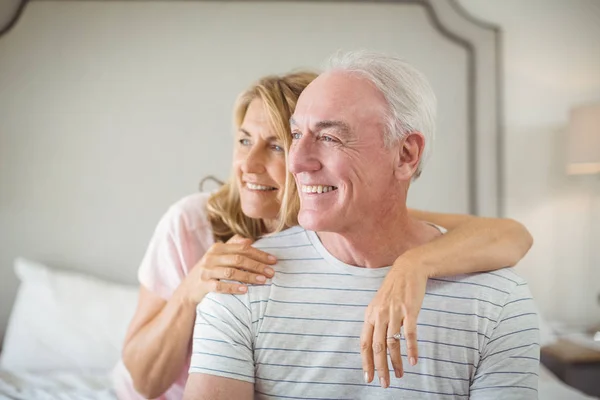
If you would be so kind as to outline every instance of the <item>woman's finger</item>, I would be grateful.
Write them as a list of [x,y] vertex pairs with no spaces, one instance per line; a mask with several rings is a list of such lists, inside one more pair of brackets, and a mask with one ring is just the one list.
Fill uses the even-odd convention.
[[381,387],[386,388],[389,386],[389,370],[387,358],[387,354],[386,337],[388,328],[387,318],[376,318],[376,323],[374,328],[372,345],[373,349],[374,364],[379,378]]
[[[219,254],[214,256],[211,261],[211,265],[241,269],[257,274],[263,275],[270,278],[274,273],[273,269],[268,265],[260,262],[241,254]],[[233,278],[224,278],[228,280]]]
[[260,284],[265,283],[267,278],[263,275],[251,273],[251,272],[233,267],[217,267],[211,269],[209,273],[210,278],[215,279],[223,279],[242,282],[243,283],[256,284]]
[[209,289],[211,292],[231,294],[242,294],[247,292],[247,287],[243,285],[239,284],[220,281],[215,279],[210,281],[209,285]]
[[402,320],[399,318],[393,318],[393,316],[388,326],[387,333],[386,337],[389,354],[396,378],[401,378],[403,375],[403,366],[401,354],[401,343],[399,338],[393,337],[401,332]]
[[374,377],[374,370],[373,351],[372,347],[374,327],[370,322],[366,321],[363,323],[363,327],[360,340],[361,348],[362,368],[363,366],[364,379],[365,383],[371,383]]
[[260,263],[267,264],[271,265],[277,262],[277,258],[270,254],[253,247],[252,248],[251,242],[245,242],[241,243],[230,243],[219,245],[218,254],[238,255],[242,255],[246,257],[254,260]]
[[407,352],[407,356],[410,364],[415,366],[418,360],[418,353],[417,330],[417,323],[416,318],[411,316],[407,316],[404,320],[404,335],[406,342]]

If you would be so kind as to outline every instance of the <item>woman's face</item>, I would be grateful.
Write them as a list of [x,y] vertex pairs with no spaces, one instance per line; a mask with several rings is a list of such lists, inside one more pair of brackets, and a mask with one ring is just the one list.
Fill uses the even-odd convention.
[[236,135],[233,166],[236,174],[238,187],[240,194],[242,210],[248,217],[274,221],[278,216],[286,177],[286,164],[284,146],[270,126],[268,116],[260,99],[254,99],[249,105],[243,121]]

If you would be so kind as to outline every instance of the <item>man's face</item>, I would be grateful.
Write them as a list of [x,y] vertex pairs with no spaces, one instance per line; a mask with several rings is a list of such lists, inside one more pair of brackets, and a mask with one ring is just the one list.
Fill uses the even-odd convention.
[[358,75],[346,72],[334,71],[322,75],[310,84],[301,95],[291,121],[292,143],[289,154],[289,168],[295,178],[301,202],[298,220],[304,228],[315,231],[343,233],[358,229],[367,218],[372,222],[379,218],[385,218],[386,212],[399,200],[392,195],[398,182],[394,176],[394,166],[398,161],[397,146],[385,147],[384,138],[387,105],[383,96],[373,84]]

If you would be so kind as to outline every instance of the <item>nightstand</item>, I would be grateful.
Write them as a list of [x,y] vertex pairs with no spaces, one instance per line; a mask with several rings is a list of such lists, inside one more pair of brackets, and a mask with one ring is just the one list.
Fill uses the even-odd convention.
[[541,363],[566,384],[592,396],[600,396],[600,351],[595,350],[575,343],[566,339],[559,339],[556,343],[541,348]]

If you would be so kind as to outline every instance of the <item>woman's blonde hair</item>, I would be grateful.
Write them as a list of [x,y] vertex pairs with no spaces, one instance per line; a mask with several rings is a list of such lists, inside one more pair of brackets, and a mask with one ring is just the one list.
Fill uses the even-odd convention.
[[[236,129],[240,128],[250,104],[253,100],[258,99],[262,101],[272,129],[284,147],[287,166],[288,151],[291,143],[291,138],[289,121],[292,115],[301,92],[318,76],[314,72],[297,72],[279,76],[273,75],[262,78],[239,96],[234,107],[234,124]],[[256,239],[268,233],[264,222],[260,219],[250,218],[243,213],[238,189],[235,179],[235,171],[227,182],[223,184],[220,189],[210,196],[207,206],[209,219],[216,240],[226,241],[236,234],[247,238]],[[299,200],[293,177],[288,171],[281,201],[281,205],[276,231],[296,225],[299,206]]]

